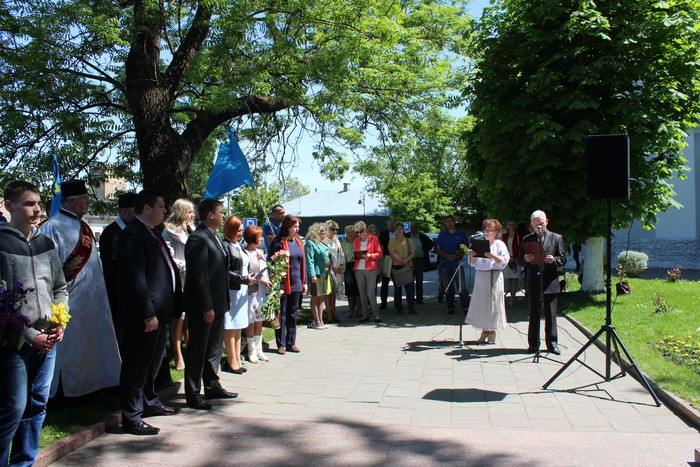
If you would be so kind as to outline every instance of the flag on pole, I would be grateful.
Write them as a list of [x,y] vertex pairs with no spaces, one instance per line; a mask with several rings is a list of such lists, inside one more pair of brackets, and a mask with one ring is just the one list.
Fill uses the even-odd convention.
[[254,184],[248,163],[232,131],[227,128],[228,139],[222,142],[219,149],[216,162],[208,179],[204,197],[207,198],[216,198],[242,185],[248,185],[254,188]]
[[60,169],[57,158],[57,157],[54,153],[52,156],[52,166],[54,182],[53,189],[53,196],[51,204],[51,212],[49,216],[50,217],[56,214],[60,211],[61,205],[61,190],[60,186],[61,182]]

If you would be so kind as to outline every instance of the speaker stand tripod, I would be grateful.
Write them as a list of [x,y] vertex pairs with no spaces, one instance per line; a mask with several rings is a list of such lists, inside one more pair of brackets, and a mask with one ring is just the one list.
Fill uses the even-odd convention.
[[[661,406],[661,402],[649,383],[636,364],[627,350],[612,324],[611,301],[611,199],[606,199],[606,261],[605,272],[606,276],[605,280],[606,300],[606,319],[605,323],[595,335],[593,335],[583,347],[543,385],[543,389],[547,389],[549,385],[561,375],[580,355],[604,333],[606,334],[605,360],[605,375],[603,375],[582,361],[581,363],[595,373],[604,378],[606,382],[626,375],[619,352],[619,348],[622,349],[631,365],[634,369],[640,382],[652,397],[657,406]],[[616,376],[611,376],[611,364],[612,360],[611,349],[611,343],[615,348],[615,359],[621,371]]]

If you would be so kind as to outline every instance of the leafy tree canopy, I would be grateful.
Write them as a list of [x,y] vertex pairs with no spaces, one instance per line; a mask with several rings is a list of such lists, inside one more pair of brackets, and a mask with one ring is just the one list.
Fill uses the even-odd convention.
[[469,117],[458,119],[440,109],[432,109],[424,114],[424,119],[413,122],[411,126],[403,129],[401,139],[395,143],[387,142],[374,148],[372,157],[359,158],[354,169],[370,180],[370,190],[381,194],[394,217],[398,219],[420,221],[427,232],[440,228],[446,214],[459,214],[466,223],[479,222],[484,209],[476,195],[476,184],[469,178],[463,142],[460,137],[471,125]]
[[[251,161],[261,171],[282,167],[295,157],[293,133],[300,129],[315,135],[318,156],[331,177],[347,169],[339,152],[328,148],[331,139],[351,149],[360,147],[369,128],[389,135],[419,117],[427,107],[451,103],[450,93],[460,82],[452,59],[464,49],[463,33],[469,20],[460,7],[437,0],[322,0],[252,0],[247,2],[134,0],[124,2],[76,0],[49,2],[41,0],[0,0],[0,162],[2,181],[22,177],[49,184],[49,153],[56,153],[68,177],[84,172],[95,161],[108,159],[113,170],[142,179],[144,186],[160,189],[169,200],[189,194],[187,171],[209,137],[228,123],[257,147]],[[269,149],[275,145],[284,149],[271,162]]]
[[622,227],[641,217],[647,227],[657,220],[656,213],[677,206],[669,180],[673,175],[684,176],[683,141],[687,130],[697,124],[700,108],[700,2],[693,0],[615,0],[595,3],[589,0],[502,0],[486,10],[475,34],[477,56],[475,78],[465,89],[476,124],[466,135],[467,157],[490,215],[505,218],[529,219],[529,213],[537,208],[547,211],[553,228],[575,241],[604,234],[605,210],[602,203],[586,201],[586,178],[585,135],[627,133],[631,140],[631,176],[637,181],[631,185],[631,200],[613,204],[613,227]]
[[[228,198],[230,205],[229,214],[237,216],[241,218],[257,218],[259,227],[266,222],[272,208],[275,204],[284,204],[285,201],[297,198],[310,193],[310,189],[295,178],[290,178],[283,181],[279,181],[271,183],[261,182],[256,184],[256,188],[254,189],[248,186],[241,187],[233,192]],[[264,206],[265,212],[262,211]]]

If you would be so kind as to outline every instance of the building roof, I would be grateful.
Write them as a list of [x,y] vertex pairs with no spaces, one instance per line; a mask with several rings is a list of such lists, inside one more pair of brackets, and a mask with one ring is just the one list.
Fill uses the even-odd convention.
[[[381,205],[382,200],[376,195],[367,193],[361,190],[349,190],[345,191],[331,191],[313,192],[307,195],[283,203],[287,214],[302,217],[345,216],[386,216],[390,213],[387,207]],[[364,207],[362,202],[364,198]]]

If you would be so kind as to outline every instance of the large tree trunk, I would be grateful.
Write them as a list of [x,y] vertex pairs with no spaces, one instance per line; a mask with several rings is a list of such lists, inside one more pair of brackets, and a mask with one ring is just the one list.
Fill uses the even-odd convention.
[[581,290],[590,293],[599,293],[604,291],[604,265],[603,261],[604,255],[604,237],[589,237],[585,243],[585,259],[583,269],[583,278]]

